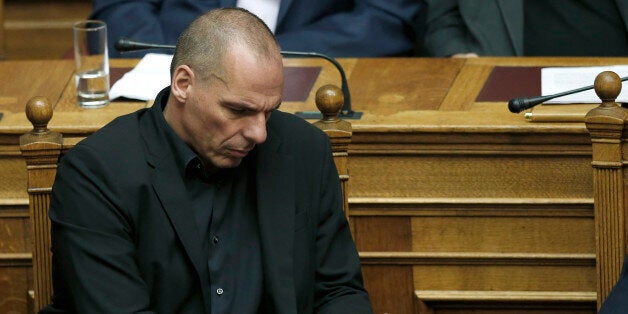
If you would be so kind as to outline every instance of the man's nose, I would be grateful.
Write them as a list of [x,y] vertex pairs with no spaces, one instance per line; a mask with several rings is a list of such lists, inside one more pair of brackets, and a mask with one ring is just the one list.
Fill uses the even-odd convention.
[[267,120],[265,114],[260,114],[253,117],[251,122],[246,129],[244,135],[246,138],[252,141],[256,144],[261,144],[266,140],[267,134],[266,124]]

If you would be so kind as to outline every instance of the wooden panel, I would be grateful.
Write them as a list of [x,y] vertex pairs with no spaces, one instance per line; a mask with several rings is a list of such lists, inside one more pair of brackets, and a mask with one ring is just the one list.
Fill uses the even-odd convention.
[[24,217],[4,217],[0,211],[0,240],[0,253],[21,253],[30,252],[31,248],[30,237],[30,228],[28,218],[28,216]]
[[412,229],[413,251],[424,252],[506,252],[563,253],[595,253],[594,223],[593,218],[513,217],[421,217],[412,219]]
[[555,265],[549,266],[537,265],[522,266],[514,265],[422,265],[414,267],[414,287],[418,290],[490,290],[525,291],[596,291],[596,273],[594,265]]
[[0,2],[0,60],[4,60],[6,56],[5,55],[5,45],[4,16],[5,15],[4,8],[4,0],[3,0],[1,1]]
[[32,280],[30,258],[30,254],[0,254],[0,313],[9,313],[13,314],[30,313],[30,306],[27,295],[29,290],[32,289]]
[[[432,156],[400,155],[385,156],[379,155],[353,155],[351,161],[352,178],[349,182],[350,197],[463,197],[492,198],[509,197],[532,198],[571,198],[592,197],[592,170],[590,166],[591,156],[540,156],[536,157],[526,156],[486,156],[466,155],[454,156],[436,155]],[[384,157],[386,162],[382,163]]]
[[410,219],[407,217],[354,217],[350,218],[354,227],[354,240],[359,251],[409,251],[412,249],[411,228]]
[[593,218],[593,199],[587,198],[428,198],[414,197],[410,198],[392,197],[353,197],[349,199],[353,216],[382,216],[386,217],[393,216],[429,217],[438,216],[483,217],[536,217]]
[[25,189],[26,185],[26,172],[25,174],[26,165],[23,159],[19,156],[0,156],[0,165],[1,169],[0,174],[0,199],[2,199],[4,203],[11,202],[17,204],[27,204],[28,196]]
[[[531,198],[370,198],[352,197],[350,201],[352,218],[356,227],[356,239],[364,268],[372,269],[411,266],[415,289],[446,291],[461,293],[471,290],[482,290],[498,292],[511,291],[515,294],[525,294],[525,291],[552,290],[557,293],[569,292],[595,295],[595,253],[593,230],[593,205],[591,199]],[[552,313],[569,308],[579,313],[590,313],[595,307],[595,297],[587,303],[566,298],[548,303],[530,299],[506,302],[491,300],[486,295],[478,295],[487,299],[470,302],[446,301],[442,303],[428,303],[428,309],[434,313],[456,309],[464,313],[472,310],[478,313],[497,313],[505,308],[511,308],[516,313]],[[368,286],[380,286],[377,276],[364,276]],[[378,289],[373,297],[378,307],[382,304],[381,295],[387,293]],[[407,248],[407,238],[411,236],[412,246]],[[388,240],[402,244],[386,244]],[[408,235],[408,224],[411,230]]]
[[30,226],[28,211],[28,203],[18,204],[14,204],[11,199],[1,199],[0,203],[0,313],[30,313],[29,309],[31,305],[28,301],[27,294],[32,287]]
[[362,270],[366,288],[370,295],[374,313],[384,313],[407,314],[413,313],[413,300],[412,291],[413,287],[412,278],[412,268],[409,266],[375,266],[363,265]]
[[596,296],[595,292],[577,292],[525,291],[415,291],[418,314],[451,313],[521,313],[526,314],[539,313],[586,313],[591,314],[595,312],[595,302]]

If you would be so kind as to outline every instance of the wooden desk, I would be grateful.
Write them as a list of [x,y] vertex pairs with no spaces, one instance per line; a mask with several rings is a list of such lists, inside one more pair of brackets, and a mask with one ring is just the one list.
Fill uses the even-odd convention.
[[[570,308],[579,313],[594,313],[596,288],[591,147],[589,136],[583,123],[532,123],[508,111],[505,102],[475,102],[476,97],[494,65],[510,66],[598,65],[627,63],[625,58],[510,58],[434,59],[407,58],[403,59],[340,59],[349,79],[354,109],[363,112],[363,119],[351,121],[354,132],[350,148],[349,213],[356,242],[362,258],[364,275],[376,312],[411,313],[417,308],[445,314],[447,306],[497,308],[511,305],[518,309],[540,309],[544,313]],[[1,97],[11,104],[0,106],[5,116],[0,122],[1,160],[0,194],[4,200],[0,206],[0,278],[13,278],[12,284],[0,282],[0,303],[23,308],[28,282],[29,251],[24,166],[18,154],[17,137],[30,129],[23,112],[25,101],[41,92],[57,103],[50,127],[65,134],[67,148],[117,116],[147,106],[142,102],[115,102],[101,110],[76,108],[71,80],[72,66],[71,61],[50,61],[45,63],[0,63]],[[323,60],[285,59],[286,65],[323,66],[322,72],[306,102],[283,103],[282,111],[315,110],[313,92],[324,83],[339,83],[338,74]],[[112,67],[132,66],[137,60],[113,60]]]

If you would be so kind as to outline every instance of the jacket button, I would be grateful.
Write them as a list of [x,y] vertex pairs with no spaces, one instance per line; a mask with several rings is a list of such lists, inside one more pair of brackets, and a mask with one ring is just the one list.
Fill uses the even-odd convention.
[[225,291],[221,288],[219,288],[216,290],[216,294],[218,295],[222,295],[224,292]]
[[219,240],[220,239],[216,236],[214,236],[212,240],[214,244],[218,244]]

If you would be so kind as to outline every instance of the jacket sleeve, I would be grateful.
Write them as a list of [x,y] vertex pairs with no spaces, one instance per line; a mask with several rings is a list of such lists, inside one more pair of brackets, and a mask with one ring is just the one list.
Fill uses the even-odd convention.
[[424,39],[422,48],[428,56],[443,57],[459,53],[478,53],[475,49],[472,38],[463,20],[459,10],[458,0],[425,0],[427,4],[427,14]]
[[115,49],[114,45],[119,38],[126,37],[134,40],[160,44],[165,43],[165,38],[162,24],[159,18],[159,0],[153,0],[127,1],[117,0],[94,0],[94,8],[89,19],[95,19],[103,21],[107,24],[107,47],[109,51],[109,56],[113,58],[139,58],[145,55],[147,51],[130,52],[122,54]]
[[414,24],[423,5],[419,0],[392,0],[388,1],[370,0],[357,0],[351,10],[334,12],[334,8],[329,8],[328,13],[312,24],[278,33],[277,38],[281,45],[283,50],[308,51],[314,51],[337,57],[370,57],[383,56],[410,55],[415,47],[415,41]]
[[61,160],[53,188],[49,215],[52,223],[53,283],[54,289],[53,308],[74,313],[149,313],[150,299],[148,289],[141,276],[135,260],[131,220],[116,204],[115,179],[103,175],[109,172],[107,163],[100,158],[96,151],[87,146],[79,144]]
[[109,56],[113,58],[141,58],[148,52],[173,54],[173,49],[155,49],[121,53],[115,49],[114,45],[117,40],[123,37],[148,43],[172,45],[176,44],[180,33],[197,17],[208,10],[217,7],[217,0],[213,1],[209,0],[202,1],[186,0],[179,1],[145,0],[128,1],[124,0],[94,0],[94,8],[90,18],[104,21],[107,25],[107,44],[109,51]]
[[332,156],[331,150],[327,149],[326,158],[322,158],[323,180],[322,184],[321,207],[318,222],[316,246],[317,256],[316,284],[315,289],[316,313],[352,313],[360,314],[372,313],[369,297],[364,287],[358,254],[349,229],[345,214],[342,210],[342,198],[338,174]]

